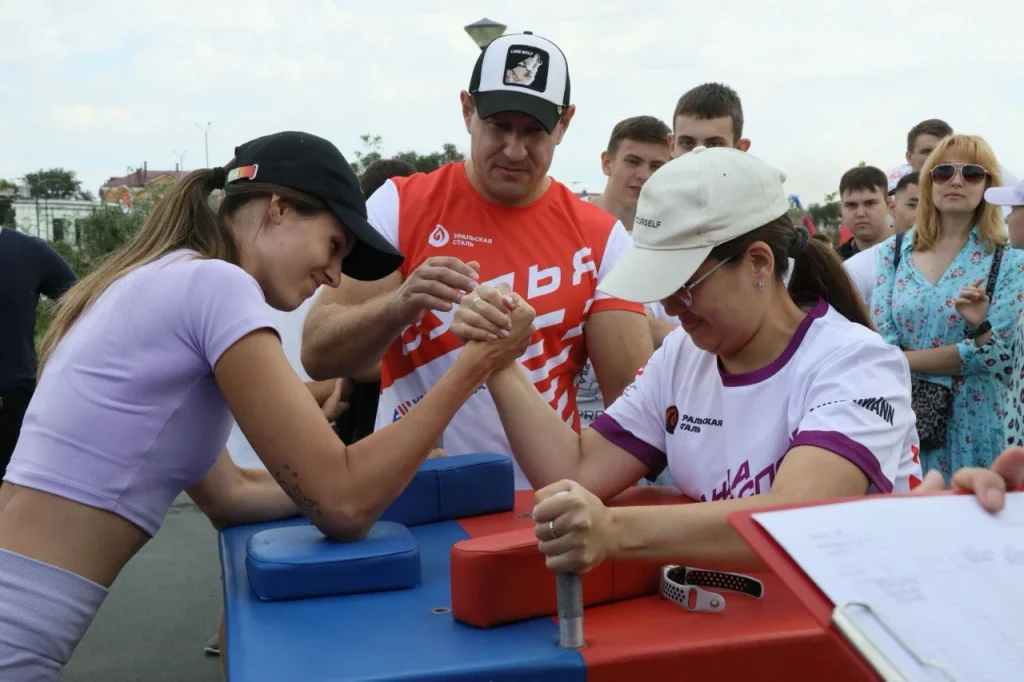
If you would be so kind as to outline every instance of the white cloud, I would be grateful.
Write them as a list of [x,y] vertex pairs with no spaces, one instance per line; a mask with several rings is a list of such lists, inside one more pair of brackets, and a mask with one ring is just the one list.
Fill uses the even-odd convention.
[[52,112],[52,121],[60,128],[66,130],[74,130],[89,127],[95,122],[97,117],[96,112],[92,107],[84,105],[73,105],[54,108]]
[[117,0],[77,3],[37,0],[31,3],[0,3],[0,24],[7,28],[0,59],[5,75],[5,97],[18,105],[0,108],[0,127],[20,133],[5,137],[5,153],[22,164],[6,176],[57,164],[76,168],[89,188],[132,165],[172,166],[183,149],[188,167],[204,162],[203,135],[193,123],[210,121],[210,162],[227,160],[236,144],[276,129],[305,129],[330,138],[351,158],[363,132],[383,135],[385,154],[407,149],[432,150],[449,141],[468,149],[457,102],[478,52],[461,27],[484,16],[507,23],[510,31],[532,30],[558,42],[569,60],[577,116],[553,163],[552,176],[597,191],[604,184],[597,158],[614,123],[626,117],[648,112],[670,122],[672,108],[683,91],[708,80],[730,83],[742,96],[752,151],[787,171],[789,188],[809,203],[832,191],[843,171],[862,160],[885,167],[901,162],[907,129],[921,119],[940,116],[961,130],[984,134],[1007,166],[1024,176],[1024,149],[1016,136],[1024,124],[1024,91],[1004,74],[1024,73],[1024,55],[1016,40],[1024,11],[1014,0],[988,0],[984,5],[942,0],[927,3],[802,0],[770,5],[750,0],[717,0],[692,10],[667,0],[651,0],[640,5],[602,0],[565,0],[536,9],[489,0],[423,4],[409,0],[363,3],[322,0],[239,0],[142,3]]
[[109,121],[126,122],[132,121],[134,118],[132,112],[116,107],[109,107],[104,110],[103,115],[105,119]]
[[132,112],[116,106],[109,106],[99,110],[87,105],[69,105],[56,107],[51,112],[51,121],[59,130],[71,132],[99,128],[104,129],[103,132],[125,131],[123,124],[132,122],[135,118]]

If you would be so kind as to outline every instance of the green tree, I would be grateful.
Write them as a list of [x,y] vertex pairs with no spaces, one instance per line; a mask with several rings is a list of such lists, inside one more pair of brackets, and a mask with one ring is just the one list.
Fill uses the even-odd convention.
[[364,148],[355,152],[355,161],[351,165],[357,176],[361,176],[368,166],[374,162],[383,158],[379,151],[382,144],[382,137],[379,135],[364,134],[359,137]]
[[56,199],[91,198],[91,194],[81,189],[81,182],[74,171],[61,168],[54,168],[25,174],[25,181],[31,198]]
[[832,192],[824,197],[823,202],[810,204],[807,208],[807,212],[819,231],[829,236],[834,243],[838,243],[838,236],[842,222],[842,218],[838,196],[838,192]]
[[79,243],[74,247],[66,246],[66,250],[74,252],[79,266],[76,271],[81,278],[91,272],[113,252],[128,242],[141,227],[150,212],[148,204],[144,209],[137,208],[129,212],[123,211],[120,207],[110,206],[100,207],[88,216],[77,221]]
[[422,154],[412,151],[401,152],[395,156],[395,158],[407,161],[417,168],[421,172],[431,172],[450,162],[462,161],[466,157],[451,143],[445,143],[440,152],[435,152],[427,154]]
[[[406,151],[395,154],[393,158],[399,159],[409,162],[421,172],[429,172],[451,162],[464,160],[464,155],[453,143],[445,143],[440,151],[423,154],[413,151]],[[357,175],[362,175],[370,164],[383,158],[380,150],[383,143],[380,135],[362,134],[360,138],[364,148],[355,152],[355,161],[351,164]]]
[[822,202],[811,203],[803,211],[792,207],[788,213],[794,224],[798,224],[804,215],[809,217],[819,232],[830,238],[834,245],[838,245],[838,236],[842,221],[840,206],[838,199],[838,192],[832,192],[824,197]]
[[15,211],[12,204],[14,199],[17,197],[18,189],[17,185],[6,180],[0,179],[0,226],[11,226],[15,225]]

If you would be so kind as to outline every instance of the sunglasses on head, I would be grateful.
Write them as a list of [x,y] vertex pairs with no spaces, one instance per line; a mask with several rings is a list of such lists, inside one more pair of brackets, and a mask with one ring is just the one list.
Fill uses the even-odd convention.
[[952,180],[959,171],[964,182],[968,184],[977,184],[986,180],[990,173],[983,166],[976,164],[957,164],[945,163],[935,166],[931,171],[931,178],[937,184],[943,184]]

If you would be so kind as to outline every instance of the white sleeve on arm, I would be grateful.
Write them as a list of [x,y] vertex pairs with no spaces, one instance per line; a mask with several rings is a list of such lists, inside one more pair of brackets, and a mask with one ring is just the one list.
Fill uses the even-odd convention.
[[874,285],[876,265],[877,247],[873,247],[855,255],[844,262],[844,266],[853,283],[867,306],[870,305],[872,292]]
[[213,367],[224,352],[240,339],[257,329],[266,328],[277,331],[267,313],[267,306],[263,292],[255,280],[239,267],[223,261],[212,259],[197,263],[184,288],[182,300],[184,324],[193,346]]
[[368,221],[381,235],[385,237],[395,249],[399,249],[399,194],[396,186],[391,180],[387,180],[382,186],[370,196],[366,203]]
[[[899,349],[884,344],[879,340],[856,343],[829,355],[827,361],[820,364],[809,379],[809,388],[805,400],[805,412],[789,447],[812,446],[828,450],[850,461],[863,471],[871,484],[869,491],[886,493],[907,490],[908,463],[916,457],[917,437],[911,404],[910,373],[906,358]],[[921,477],[918,464],[916,476]]]
[[[630,246],[631,238],[620,221],[616,221],[609,234],[597,273],[597,281],[601,282],[607,275]],[[611,298],[608,294],[600,291],[595,291],[595,301]]]
[[665,372],[671,369],[674,363],[666,358],[668,352],[675,353],[666,345],[656,351],[646,365],[639,370],[634,380],[604,413],[597,418],[590,427],[602,435],[605,439],[631,454],[645,464],[649,470],[648,478],[652,480],[667,467],[665,421],[662,392]]

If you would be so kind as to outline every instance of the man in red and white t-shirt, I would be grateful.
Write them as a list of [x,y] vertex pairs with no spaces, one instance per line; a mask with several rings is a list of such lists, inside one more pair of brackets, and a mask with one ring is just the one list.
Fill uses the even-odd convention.
[[[432,173],[389,180],[368,201],[369,222],[406,256],[401,271],[379,282],[363,283],[346,279],[336,290],[324,292],[307,319],[302,360],[311,377],[364,376],[380,358],[381,395],[377,415],[377,428],[401,418],[450,367],[462,345],[449,331],[456,303],[480,282],[506,282],[537,310],[536,334],[520,362],[548,403],[578,432],[580,426],[576,403],[576,379],[589,357],[606,396],[618,397],[654,350],[643,306],[597,293],[597,284],[629,246],[629,235],[616,217],[577,199],[570,189],[547,176],[554,150],[573,119],[567,64],[560,48],[546,39],[528,33],[498,37],[483,50],[471,76],[469,89],[461,94],[462,112],[471,140],[470,161],[448,165]],[[444,433],[443,448],[451,454],[486,451],[512,454],[490,394],[483,388],[467,401]],[[516,465],[516,487],[530,486]]]

